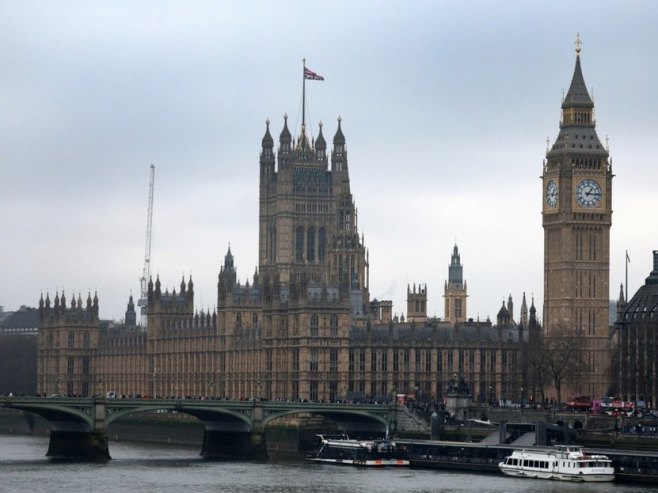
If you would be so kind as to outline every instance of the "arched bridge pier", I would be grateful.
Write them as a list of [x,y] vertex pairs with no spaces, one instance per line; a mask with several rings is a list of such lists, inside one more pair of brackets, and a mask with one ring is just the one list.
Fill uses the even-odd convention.
[[395,406],[366,404],[345,404],[300,402],[198,400],[176,399],[102,399],[68,398],[1,397],[0,406],[27,411],[40,415],[51,423],[50,441],[47,456],[54,458],[88,460],[110,460],[106,429],[112,422],[132,414],[174,411],[191,415],[203,422],[205,429],[201,455],[207,458],[220,459],[263,459],[267,457],[265,430],[268,423],[283,417],[302,414],[321,415],[337,423],[339,428],[348,433],[382,435],[395,429]]

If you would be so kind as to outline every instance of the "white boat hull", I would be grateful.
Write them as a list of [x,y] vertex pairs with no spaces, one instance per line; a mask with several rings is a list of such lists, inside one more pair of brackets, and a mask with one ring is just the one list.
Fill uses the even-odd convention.
[[343,459],[334,459],[313,457],[308,460],[321,463],[327,463],[343,465],[348,465],[364,467],[408,467],[410,463],[408,460],[402,459],[376,459],[361,461],[363,460]]
[[516,450],[502,462],[498,464],[501,471],[506,476],[539,479],[546,479],[577,482],[609,482],[614,480],[615,475],[611,460],[606,455],[586,454],[581,446],[569,445],[559,445],[552,449],[542,448]]
[[537,479],[542,479],[557,480],[577,482],[609,482],[614,480],[614,474],[604,473],[573,474],[554,472],[541,472],[529,470],[522,470],[501,468],[501,470],[505,475],[513,477]]

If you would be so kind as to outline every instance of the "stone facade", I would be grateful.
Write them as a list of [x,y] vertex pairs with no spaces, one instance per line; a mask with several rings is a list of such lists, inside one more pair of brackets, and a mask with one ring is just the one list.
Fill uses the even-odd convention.
[[570,87],[562,103],[562,115],[559,134],[543,163],[543,204],[542,213],[544,233],[544,295],[543,322],[546,338],[571,336],[581,344],[581,370],[577,378],[571,379],[566,390],[569,395],[586,394],[597,399],[608,393],[610,348],[609,339],[609,290],[610,232],[612,213],[612,165],[607,150],[600,142],[595,127],[594,104],[588,93],[581,70],[580,47],[578,42],[576,64]]
[[260,159],[260,212],[259,265],[250,281],[239,283],[230,246],[219,271],[216,312],[197,313],[194,308],[194,287],[192,279],[182,280],[177,290],[162,290],[160,278],[148,282],[147,327],[137,326],[133,299],[129,300],[124,325],[109,323],[98,320],[98,299],[89,297],[86,308],[79,299],[67,307],[63,293],[51,308],[49,296],[40,302],[38,391],[42,394],[100,395],[108,392],[154,396],[215,396],[235,399],[248,398],[325,400],[366,399],[384,400],[401,391],[426,401],[444,399],[448,382],[460,371],[474,390],[474,400],[518,399],[524,379],[522,362],[530,331],[506,318],[494,327],[490,321],[474,321],[466,315],[466,287],[461,278],[461,266],[456,246],[453,253],[445,297],[462,302],[445,321],[427,317],[428,286],[422,283],[408,288],[407,318],[394,316],[390,300],[370,301],[368,285],[368,254],[358,230],[356,209],[350,188],[345,140],[339,119],[330,161],[321,127],[317,139],[309,141],[303,127],[299,139],[292,139],[285,118],[276,160],[273,142],[267,123]]
[[615,324],[617,347],[613,377],[615,394],[621,396],[626,400],[645,401],[648,408],[655,408],[658,398],[658,249],[653,254],[653,269],[644,284],[627,303],[624,299],[623,290],[620,295],[618,306],[618,318]]

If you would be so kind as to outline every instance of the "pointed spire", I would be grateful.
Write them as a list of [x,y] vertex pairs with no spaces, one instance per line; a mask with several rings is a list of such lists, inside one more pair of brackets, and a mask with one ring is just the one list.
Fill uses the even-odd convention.
[[284,127],[280,135],[280,143],[283,149],[289,149],[292,138],[290,131],[289,131],[287,123],[288,117],[287,112],[284,116]]
[[339,116],[337,120],[338,122],[338,127],[335,135],[333,141],[334,146],[336,147],[340,146],[341,147],[345,145],[345,138],[342,131],[341,124],[342,118]]
[[580,60],[581,42],[578,34],[576,42],[576,62],[570,87],[562,104],[562,108],[564,109],[576,106],[581,107],[593,108],[594,104],[587,90],[582,72]]
[[231,250],[230,244],[229,242],[228,250],[225,256],[224,263],[224,269],[229,270],[229,269],[233,270],[234,266],[234,259]]
[[266,131],[264,136],[262,140],[262,147],[265,149],[269,149],[273,148],[274,142],[272,136],[271,137],[269,126],[270,122],[269,117],[266,121]]
[[326,142],[322,132],[323,124],[321,120],[319,123],[319,134],[315,142],[315,146],[316,150],[326,150]]
[[620,285],[620,294],[618,300],[619,302],[624,303],[625,301],[624,290],[624,286],[622,282]]

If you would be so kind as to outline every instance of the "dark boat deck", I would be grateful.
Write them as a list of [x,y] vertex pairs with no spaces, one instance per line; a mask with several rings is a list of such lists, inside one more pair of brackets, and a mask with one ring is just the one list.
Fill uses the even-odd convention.
[[[523,447],[501,444],[488,444],[424,440],[396,439],[397,447],[405,449],[411,467],[444,469],[501,474],[498,464],[511,454],[515,450]],[[658,451],[640,451],[613,449],[596,449],[586,448],[586,452],[606,455],[610,458],[615,469],[615,482],[658,484]],[[535,447],[524,447],[530,449]]]

